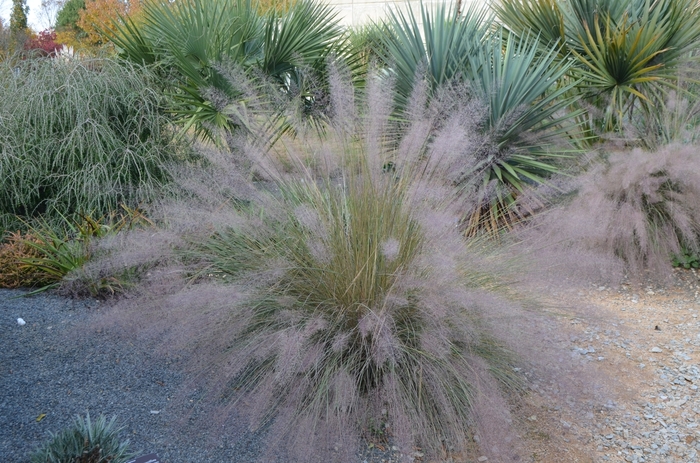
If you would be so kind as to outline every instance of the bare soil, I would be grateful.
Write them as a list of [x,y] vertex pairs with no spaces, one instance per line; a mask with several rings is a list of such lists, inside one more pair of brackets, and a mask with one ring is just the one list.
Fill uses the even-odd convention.
[[[597,287],[560,294],[549,302],[559,314],[556,323],[567,336],[571,358],[584,365],[585,374],[592,375],[591,390],[570,401],[552,383],[528,394],[522,408],[517,414],[527,447],[527,461],[549,463],[576,462],[699,462],[700,438],[700,377],[697,370],[700,359],[700,271],[676,269],[671,282],[663,287],[648,285],[623,285],[617,289]],[[591,307],[590,315],[581,312],[580,307]]]

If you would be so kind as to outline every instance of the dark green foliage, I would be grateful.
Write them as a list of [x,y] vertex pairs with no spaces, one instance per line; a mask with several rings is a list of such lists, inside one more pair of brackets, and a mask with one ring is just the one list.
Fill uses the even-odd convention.
[[58,13],[56,19],[56,29],[78,29],[77,23],[79,19],[80,11],[85,9],[85,0],[67,0],[62,8]]
[[28,26],[27,21],[27,14],[29,9],[24,0],[13,0],[13,6],[11,14],[10,23],[10,30],[13,35],[26,31]]
[[672,260],[672,265],[675,267],[681,267],[687,269],[693,268],[695,269],[700,268],[700,253],[684,248],[681,253],[673,255]]

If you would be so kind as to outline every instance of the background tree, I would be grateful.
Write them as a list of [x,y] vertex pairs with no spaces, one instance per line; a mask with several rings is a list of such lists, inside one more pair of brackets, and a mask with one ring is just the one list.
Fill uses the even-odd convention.
[[80,12],[85,9],[85,0],[67,0],[57,14],[56,21],[57,41],[64,44],[75,47],[79,46],[81,38],[85,36],[85,33],[77,24],[80,17]]
[[132,20],[141,8],[141,2],[138,0],[127,1],[117,0],[87,0],[83,9],[79,10],[76,25],[82,30],[84,34],[81,38],[82,42],[90,46],[102,46],[108,42],[104,35],[105,32],[115,33],[114,24],[121,18],[129,16]]
[[25,43],[25,49],[41,56],[54,56],[61,47],[63,45],[56,41],[56,31],[46,29],[40,32]]
[[26,5],[25,0],[13,0],[13,6],[10,19],[10,44],[8,50],[8,55],[14,53],[15,51],[23,49],[25,43],[29,37],[29,32],[27,24],[27,14],[29,9]]
[[51,30],[55,29],[57,16],[58,12],[62,9],[65,2],[64,0],[42,0],[35,19],[40,30]]
[[0,18],[0,61],[4,60],[7,56],[10,51],[11,40],[10,39],[10,31],[7,23]]
[[28,6],[25,4],[25,0],[13,0],[13,6],[11,14],[10,23],[10,28],[11,32],[15,37],[17,34],[24,33],[27,29],[27,14],[29,10]]

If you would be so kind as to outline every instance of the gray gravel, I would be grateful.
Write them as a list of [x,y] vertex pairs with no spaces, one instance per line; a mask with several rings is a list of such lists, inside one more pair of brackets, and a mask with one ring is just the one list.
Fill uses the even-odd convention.
[[620,317],[617,321],[609,320],[605,325],[589,324],[583,335],[572,345],[572,353],[594,363],[603,364],[609,356],[623,357],[619,367],[626,366],[637,371],[637,382],[621,376],[622,383],[633,393],[631,397],[608,404],[597,418],[591,433],[593,450],[590,454],[596,461],[640,463],[647,462],[700,462],[700,296],[700,274],[696,271],[677,271],[676,287],[664,288],[647,287],[642,289],[623,288],[615,294],[608,288],[597,288],[601,299],[615,300],[610,306]]
[[[183,395],[184,379],[175,361],[155,356],[131,338],[120,338],[118,334],[96,329],[93,322],[107,306],[96,300],[75,300],[48,294],[19,298],[23,291],[0,289],[0,463],[28,462],[31,451],[52,432],[57,432],[69,424],[76,414],[116,415],[134,449],[158,454],[164,463],[252,462],[259,458],[265,447],[265,432],[251,433],[243,421],[234,416],[216,436],[208,435],[195,424],[207,416],[199,404],[197,390]],[[625,366],[640,373],[641,383],[627,383],[633,396],[605,403],[601,410],[584,420],[582,415],[562,422],[561,430],[578,437],[592,461],[643,463],[648,462],[700,462],[700,273],[686,272],[681,295],[656,288],[614,290],[597,286],[587,293],[596,300],[614,301],[609,307],[620,316],[598,320],[573,319],[570,324],[582,327],[580,334],[568,341],[572,356],[592,365],[604,365],[614,359],[618,369]],[[390,447],[385,453],[367,447],[358,453],[358,462],[397,462],[398,450]],[[26,325],[16,323],[21,316]],[[622,384],[631,380],[621,376]],[[276,463],[285,462],[281,455]]]
[[[48,294],[20,297],[27,291],[0,289],[0,463],[27,463],[33,449],[49,438],[49,432],[56,433],[70,425],[76,415],[115,416],[123,427],[122,438],[130,440],[132,450],[140,454],[157,453],[163,463],[246,463],[260,460],[265,449],[266,436],[263,431],[251,432],[244,421],[233,416],[216,436],[211,435],[211,426],[200,428],[197,423],[209,419],[200,404],[198,390],[183,393],[187,386],[175,360],[168,360],[154,355],[132,338],[121,338],[117,333],[107,332],[95,322],[108,305],[96,300],[79,300]],[[389,463],[398,461],[398,451],[389,447],[383,452],[370,444],[358,451],[358,463]],[[275,463],[286,463],[285,455],[276,455]],[[23,326],[17,322],[18,317],[25,321]],[[271,462],[268,454],[264,462]]]
[[[213,438],[200,432],[196,426],[183,421],[183,417],[201,418],[195,390],[188,399],[181,395],[183,380],[175,365],[154,357],[145,349],[111,333],[96,330],[91,323],[103,306],[96,300],[74,300],[46,294],[16,299],[23,291],[0,289],[0,463],[28,462],[30,453],[53,432],[57,432],[70,424],[76,414],[117,416],[117,420],[126,427],[122,435],[131,441],[134,450],[158,454],[165,463],[251,462],[259,456],[264,444],[264,435],[249,432],[246,426],[234,418],[220,436]],[[27,324],[18,325],[17,318],[22,318]]]

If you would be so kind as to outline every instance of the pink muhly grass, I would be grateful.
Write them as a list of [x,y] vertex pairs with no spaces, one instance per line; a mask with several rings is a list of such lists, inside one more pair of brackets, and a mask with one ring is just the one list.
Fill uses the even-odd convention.
[[[178,261],[166,260],[135,299],[122,301],[122,306],[147,318],[153,333],[174,351],[188,357],[192,375],[208,387],[213,406],[243,410],[253,426],[270,426],[271,450],[284,447],[294,461],[351,461],[371,422],[386,424],[405,456],[417,444],[432,458],[471,448],[474,431],[481,435],[482,451],[496,461],[516,461],[518,448],[509,421],[509,405],[501,395],[522,391],[524,379],[515,372],[517,342],[508,339],[506,318],[521,316],[512,303],[483,293],[475,273],[489,274],[492,267],[467,246],[459,231],[459,209],[454,203],[455,180],[443,176],[464,160],[469,167],[470,154],[460,147],[460,140],[472,143],[472,134],[454,121],[468,121],[476,107],[465,103],[457,116],[415,109],[415,119],[403,138],[391,119],[391,85],[370,76],[365,99],[356,98],[339,72],[335,76],[334,119],[328,124],[326,138],[284,141],[269,150],[240,138],[229,142],[233,155],[202,149],[204,168],[180,173],[183,188],[177,200],[166,208],[169,227],[183,237],[176,242]],[[356,120],[357,99],[365,102],[365,115],[352,131],[347,130]],[[172,269],[179,273],[169,287],[161,277]],[[340,105],[350,105],[346,114]]]
[[663,281],[670,273],[672,256],[683,249],[700,250],[700,158],[694,145],[675,145],[662,146],[654,151],[634,150],[630,152],[616,152],[577,179],[575,197],[541,216],[536,222],[536,232],[541,238],[530,238],[532,242],[549,243],[540,247],[539,260],[557,260],[559,270],[564,272],[587,267],[598,270],[598,280],[603,283],[619,281],[619,271],[612,270],[622,265],[629,276],[635,279],[647,277]]

